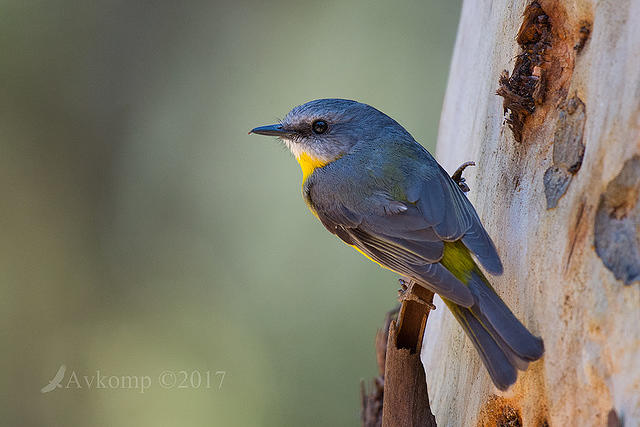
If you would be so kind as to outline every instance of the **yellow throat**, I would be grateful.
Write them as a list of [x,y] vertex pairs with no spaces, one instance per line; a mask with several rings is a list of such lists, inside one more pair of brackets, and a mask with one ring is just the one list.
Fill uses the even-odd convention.
[[312,174],[315,169],[320,168],[328,164],[329,162],[316,158],[315,158],[308,154],[303,152],[298,156],[296,158],[300,165],[303,175],[303,182]]

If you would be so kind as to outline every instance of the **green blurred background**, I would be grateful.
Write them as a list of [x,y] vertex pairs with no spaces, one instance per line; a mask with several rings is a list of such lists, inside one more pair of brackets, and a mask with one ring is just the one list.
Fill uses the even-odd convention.
[[[426,147],[433,149],[460,6],[460,1],[369,2],[365,1],[302,2],[222,1],[28,1],[0,1],[0,192],[0,228],[1,388],[0,415],[3,425],[38,426],[243,426],[358,425],[360,408],[359,381],[376,375],[374,337],[386,311],[395,306],[396,276],[377,267],[331,236],[306,209],[300,195],[301,175],[296,163],[275,139],[246,135],[250,127],[272,123],[295,105],[320,97],[350,97],[376,106],[401,122]],[[153,384],[145,391],[117,388],[60,388],[45,394],[40,392],[63,363],[68,367],[61,385],[69,385],[70,375],[149,376]],[[211,387],[161,388],[157,375],[166,370],[211,373]],[[216,371],[226,371],[221,389]]]

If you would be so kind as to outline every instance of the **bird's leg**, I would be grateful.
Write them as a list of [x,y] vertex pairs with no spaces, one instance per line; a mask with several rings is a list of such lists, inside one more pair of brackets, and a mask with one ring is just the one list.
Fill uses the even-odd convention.
[[403,278],[399,278],[398,281],[401,287],[402,288],[398,289],[398,296],[401,297],[405,294],[408,288],[408,282]]
[[414,301],[422,305],[426,306],[431,310],[435,310],[436,306],[429,302],[425,301],[416,294],[413,290],[413,286],[420,286],[415,282],[411,280],[403,278],[398,279],[401,287],[398,291],[398,299],[400,302],[407,301]]
[[466,183],[465,179],[462,175],[463,171],[469,166],[475,166],[475,162],[469,161],[462,164],[454,173],[451,177],[458,185],[463,192],[467,192],[471,190]]

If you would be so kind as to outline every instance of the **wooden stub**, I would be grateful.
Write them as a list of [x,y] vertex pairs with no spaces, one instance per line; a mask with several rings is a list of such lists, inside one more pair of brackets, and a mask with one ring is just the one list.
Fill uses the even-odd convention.
[[429,311],[433,308],[432,302],[434,293],[412,281],[408,281],[406,289],[400,298],[402,303],[398,317],[397,326],[396,347],[400,349],[408,349],[413,353],[420,353],[425,326]]
[[435,418],[431,412],[430,408],[424,369],[420,359],[420,350],[428,313],[432,306],[433,293],[411,282],[402,297],[402,304],[398,318],[398,322],[394,321],[390,323],[386,354],[384,383],[382,427],[409,426],[436,426]]
[[380,427],[382,424],[382,418],[385,368],[386,354],[390,326],[392,321],[397,318],[400,306],[397,308],[387,313],[385,317],[383,328],[379,329],[376,335],[376,356],[378,367],[378,376],[374,378],[372,383],[368,391],[364,381],[361,382],[361,405],[362,409],[361,416],[361,423],[362,427]]

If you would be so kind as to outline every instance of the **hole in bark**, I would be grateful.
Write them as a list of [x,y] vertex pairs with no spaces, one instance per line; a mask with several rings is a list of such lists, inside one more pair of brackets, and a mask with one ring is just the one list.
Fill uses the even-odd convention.
[[521,26],[515,38],[521,49],[521,53],[516,57],[512,74],[504,70],[499,80],[497,94],[503,97],[503,106],[506,116],[505,121],[511,129],[516,141],[521,142],[544,123],[547,113],[558,107],[567,96],[576,57],[588,43],[592,26],[592,17],[589,11],[585,11],[578,17],[566,2],[556,0],[532,1],[525,9]]
[[611,409],[609,413],[608,412],[607,423],[607,427],[621,427],[624,425],[623,424],[622,420],[618,416],[615,410],[616,409]]
[[607,427],[622,427],[624,424],[618,415],[618,414],[615,409],[609,410],[609,414],[607,414]]
[[574,50],[579,54],[581,52],[589,38],[591,33],[591,22],[583,21],[579,30],[578,41],[574,47]]
[[607,268],[612,271],[617,280],[621,280],[627,285],[640,280],[640,199],[639,195],[640,187],[640,156],[636,155],[625,162],[621,171],[607,186],[606,190],[601,196],[595,219],[595,250]]
[[515,407],[506,399],[494,395],[487,401],[481,411],[479,426],[487,427],[491,426],[506,427],[518,427],[522,426],[522,420],[519,409]]
[[516,39],[523,51],[517,58],[511,76],[505,69],[500,78],[497,94],[504,98],[503,107],[507,116],[506,120],[513,133],[514,137],[518,142],[522,142],[522,131],[526,118],[535,111],[536,104],[543,104],[546,90],[544,67],[546,50],[551,47],[552,35],[550,19],[542,8],[539,3],[534,1],[525,9],[524,18]]
[[516,409],[507,406],[503,408],[503,412],[497,421],[497,426],[502,427],[522,427],[522,421],[519,413]]

